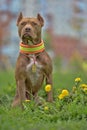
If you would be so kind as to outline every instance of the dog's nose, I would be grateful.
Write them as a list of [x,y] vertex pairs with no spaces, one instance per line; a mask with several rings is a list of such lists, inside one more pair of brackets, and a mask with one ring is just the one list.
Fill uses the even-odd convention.
[[25,28],[25,31],[29,32],[30,30],[31,32],[31,28],[29,27]]

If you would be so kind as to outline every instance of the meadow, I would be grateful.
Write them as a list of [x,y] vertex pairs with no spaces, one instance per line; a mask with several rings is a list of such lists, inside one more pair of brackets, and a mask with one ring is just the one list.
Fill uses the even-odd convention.
[[[77,71],[62,71],[56,70],[53,74],[53,84],[54,101],[53,103],[49,103],[45,101],[47,94],[47,93],[45,89],[45,83],[39,93],[39,96],[43,98],[41,98],[42,105],[38,106],[34,101],[26,101],[23,103],[25,110],[21,110],[21,108],[20,107],[12,108],[11,105],[13,99],[15,94],[16,86],[14,76],[14,71],[0,71],[0,130],[48,130],[86,130],[87,128],[87,80],[87,74],[85,71],[77,69],[79,70]],[[60,95],[62,94],[63,96]],[[64,96],[63,94],[64,92]]]

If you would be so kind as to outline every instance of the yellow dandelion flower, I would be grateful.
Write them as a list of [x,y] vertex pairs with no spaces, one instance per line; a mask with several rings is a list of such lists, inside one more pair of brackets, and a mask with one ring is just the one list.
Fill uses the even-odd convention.
[[26,99],[25,102],[30,102],[30,100]]
[[87,88],[84,88],[83,90],[86,94],[87,92]]
[[60,99],[63,99],[65,97],[63,96],[65,95],[62,94],[58,95],[59,100]]
[[81,78],[75,78],[75,82],[81,82]]
[[63,90],[62,91],[62,95],[67,96],[69,95],[69,91],[65,89]]
[[81,84],[81,86],[79,87],[83,88],[87,88],[87,84]]
[[48,106],[45,106],[44,109],[46,111],[50,110],[49,109]]
[[50,92],[52,88],[50,84],[49,84],[45,86],[45,90],[46,92]]

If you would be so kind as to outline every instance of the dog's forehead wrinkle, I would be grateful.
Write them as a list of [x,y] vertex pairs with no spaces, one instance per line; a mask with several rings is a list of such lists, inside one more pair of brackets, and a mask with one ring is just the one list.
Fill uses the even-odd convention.
[[38,19],[36,18],[23,18],[22,21],[30,22],[34,22],[38,23]]

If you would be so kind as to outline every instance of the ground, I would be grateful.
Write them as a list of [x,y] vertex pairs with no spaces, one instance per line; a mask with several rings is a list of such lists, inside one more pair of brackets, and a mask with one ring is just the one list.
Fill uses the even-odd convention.
[[15,108],[11,108],[11,103],[13,99],[15,92],[16,86],[14,78],[14,71],[0,71],[0,130],[45,130],[68,130],[66,129],[73,130],[86,130],[87,126],[87,99],[87,95],[85,94],[84,94],[78,90],[77,89],[78,93],[74,93],[74,96],[70,95],[63,99],[62,100],[58,98],[58,96],[61,92],[61,91],[66,89],[67,90],[70,92],[68,93],[72,92],[72,88],[76,85],[75,83],[75,79],[78,77],[80,77],[82,81],[81,80],[81,84],[87,84],[87,73],[82,71],[71,71],[61,72],[57,71],[53,73],[53,78],[54,86],[53,90],[54,94],[54,102],[52,103],[48,103],[45,101],[46,97],[45,84],[43,86],[39,93],[39,94],[42,98],[41,99],[43,103],[41,106],[37,106],[34,101],[26,101],[23,103],[25,110],[21,110],[19,107]]

